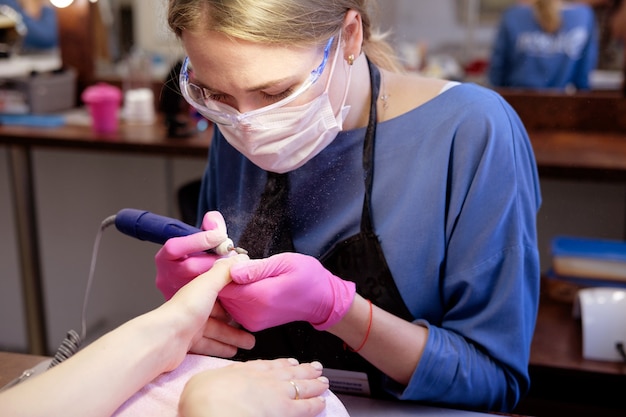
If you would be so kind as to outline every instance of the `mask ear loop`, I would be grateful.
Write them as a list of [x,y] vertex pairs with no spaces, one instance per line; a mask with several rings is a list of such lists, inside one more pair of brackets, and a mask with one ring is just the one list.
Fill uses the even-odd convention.
[[340,31],[338,36],[337,37],[337,44],[334,57],[333,56],[333,61],[330,69],[330,73],[326,84],[325,91],[323,92],[328,93],[332,76],[335,72],[335,67],[337,63],[337,59],[339,55],[339,51],[340,49],[342,36],[341,35],[341,31]]
[[[344,113],[344,117],[349,110],[351,106],[345,106],[351,82],[352,68],[354,61],[354,55],[349,55],[353,58],[350,64],[350,57],[348,57],[348,71],[345,89],[339,110],[340,113]],[[335,65],[337,64],[337,60],[341,44],[341,30],[338,36],[338,39],[335,54],[331,68],[329,78],[326,85],[325,92],[328,96],[329,87],[330,89],[331,79],[335,72]],[[342,123],[340,123],[340,129],[342,129]],[[336,113],[334,117],[337,117]]]

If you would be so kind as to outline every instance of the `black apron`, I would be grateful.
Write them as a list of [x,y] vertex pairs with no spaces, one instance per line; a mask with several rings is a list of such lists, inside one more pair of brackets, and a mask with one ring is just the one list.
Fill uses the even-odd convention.
[[[337,276],[356,283],[357,292],[377,306],[403,319],[412,321],[413,317],[406,306],[393,279],[378,239],[373,230],[371,218],[371,197],[374,169],[374,149],[377,120],[376,107],[380,86],[380,71],[368,61],[370,73],[372,91],[370,115],[364,143],[363,156],[363,163],[365,174],[365,194],[359,233],[337,243],[319,259],[325,268]],[[320,361],[326,369],[336,369],[366,373],[372,397],[387,397],[382,388],[383,374],[344,344],[342,340],[329,333],[315,330],[308,322],[294,322],[255,333],[256,347],[250,351],[240,351],[236,358],[240,360],[262,358],[295,357],[301,362]],[[286,249],[294,251],[292,241],[287,245],[271,252],[278,253]],[[331,390],[334,384],[331,378]]]

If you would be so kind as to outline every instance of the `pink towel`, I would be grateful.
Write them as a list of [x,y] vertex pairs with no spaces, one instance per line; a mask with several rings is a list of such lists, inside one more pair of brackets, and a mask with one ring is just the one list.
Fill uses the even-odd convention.
[[[202,371],[222,367],[232,363],[232,361],[219,358],[189,354],[177,369],[169,373],[161,375],[143,388],[130,398],[114,413],[113,417],[179,417],[178,408],[178,401],[186,382],[194,375]],[[326,409],[317,417],[350,417],[342,402],[332,393],[328,391],[324,395],[326,399]]]

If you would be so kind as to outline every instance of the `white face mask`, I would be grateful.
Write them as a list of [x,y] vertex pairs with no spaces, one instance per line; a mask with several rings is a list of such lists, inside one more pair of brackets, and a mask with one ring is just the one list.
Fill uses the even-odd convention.
[[343,123],[351,106],[345,106],[348,90],[350,83],[352,67],[350,65],[343,99],[339,111],[335,115],[330,101],[328,92],[340,49],[338,44],[324,92],[307,104],[290,107],[280,107],[249,118],[245,118],[237,124],[229,126],[218,126],[227,141],[255,164],[264,170],[280,173],[284,173],[299,168],[323,150],[337,135],[342,129]]

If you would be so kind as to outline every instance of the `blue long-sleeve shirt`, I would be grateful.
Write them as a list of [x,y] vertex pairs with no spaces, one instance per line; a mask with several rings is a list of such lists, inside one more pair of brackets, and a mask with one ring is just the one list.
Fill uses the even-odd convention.
[[20,14],[27,31],[26,35],[23,41],[22,47],[26,50],[37,49],[47,49],[57,47],[59,43],[58,22],[55,9],[51,5],[42,6],[41,15],[37,20],[25,13],[23,9],[20,5],[17,0],[0,0],[0,4],[6,5],[12,8]]
[[552,34],[543,31],[535,17],[532,7],[528,5],[515,5],[506,10],[502,17],[493,46],[488,75],[488,79],[492,86],[537,89],[564,89],[570,85],[580,89],[589,89],[589,74],[597,66],[598,52],[598,36],[593,9],[585,4],[564,5],[561,11],[562,24],[558,31]]
[[[528,365],[530,345],[536,319],[540,275],[536,234],[536,216],[540,203],[540,191],[533,152],[523,125],[511,107],[495,92],[470,84],[460,84],[411,111],[377,126],[372,203],[373,226],[380,241],[395,282],[416,322],[429,327],[429,337],[419,364],[407,386],[394,390],[398,398],[446,405],[510,411],[529,387]],[[341,132],[332,143],[304,166],[290,173],[290,198],[294,245],[298,252],[319,256],[337,242],[358,232],[364,195],[362,157],[365,128]],[[224,215],[230,235],[236,243],[252,214],[265,183],[265,173],[230,146],[217,129],[211,143],[208,167],[204,177],[199,206],[200,219],[207,210],[218,210]]]

